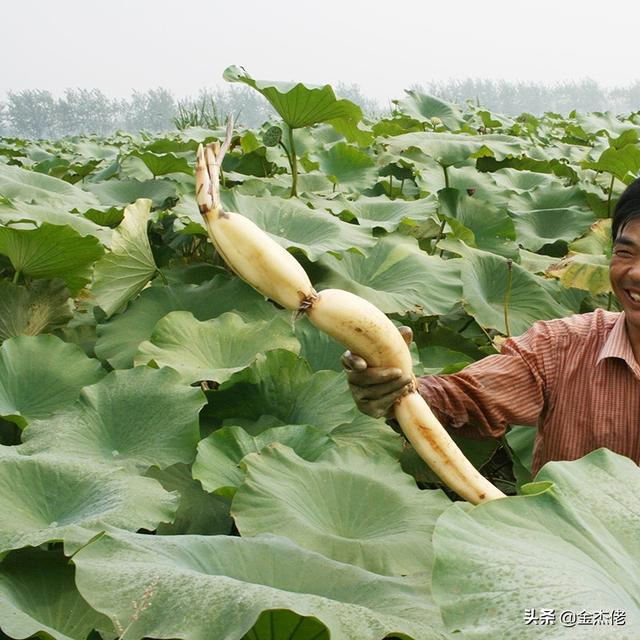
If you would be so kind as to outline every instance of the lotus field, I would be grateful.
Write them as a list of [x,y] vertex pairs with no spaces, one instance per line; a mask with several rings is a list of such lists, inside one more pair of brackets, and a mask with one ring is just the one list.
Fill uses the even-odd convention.
[[[42,140],[0,138],[0,628],[7,638],[73,639],[298,640],[640,638],[640,471],[632,461],[602,448],[577,461],[548,463],[533,479],[530,470],[534,428],[514,424],[503,440],[454,439],[475,467],[508,497],[472,506],[443,485],[391,424],[358,412],[339,362],[344,349],[305,318],[266,299],[233,273],[212,246],[196,202],[194,167],[198,145],[225,139],[223,122],[219,128]],[[273,105],[277,115],[258,130],[236,126],[221,171],[222,206],[249,218],[300,261],[316,289],[345,289],[371,302],[399,325],[411,326],[414,374],[450,373],[499,350],[505,338],[523,333],[536,321],[603,309],[620,310],[609,286],[610,214],[622,190],[640,171],[640,117],[603,113],[507,117],[471,104],[461,107],[410,90],[389,115],[373,122],[327,87],[263,82],[232,66],[225,78],[251,86]],[[565,610],[609,617],[602,624],[560,624]]]

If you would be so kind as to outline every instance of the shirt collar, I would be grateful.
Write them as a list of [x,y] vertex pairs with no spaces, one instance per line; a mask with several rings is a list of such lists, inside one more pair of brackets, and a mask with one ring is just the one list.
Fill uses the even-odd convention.
[[629,340],[626,328],[625,315],[622,311],[620,315],[609,334],[601,350],[597,359],[596,364],[606,358],[619,358],[624,360],[638,378],[640,378],[640,366],[636,360]]

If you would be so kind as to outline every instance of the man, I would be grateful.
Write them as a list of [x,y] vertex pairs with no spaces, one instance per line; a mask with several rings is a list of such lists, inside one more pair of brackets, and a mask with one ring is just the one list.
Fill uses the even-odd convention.
[[[534,474],[549,460],[574,460],[602,446],[628,457],[640,464],[640,182],[639,178],[625,190],[616,207],[612,223],[613,252],[610,264],[610,280],[615,294],[623,307],[623,313],[614,313],[599,309],[593,312],[554,320],[536,322],[524,335],[506,340],[500,353],[471,364],[457,374],[425,376],[417,379],[419,392],[445,427],[468,437],[501,437],[509,424],[538,426],[534,448],[532,470]],[[410,380],[397,368],[367,368],[366,361],[346,351],[343,360],[352,393],[360,410],[374,417],[393,416],[393,403],[408,391]],[[412,342],[411,328],[401,326],[400,330],[407,343]]]

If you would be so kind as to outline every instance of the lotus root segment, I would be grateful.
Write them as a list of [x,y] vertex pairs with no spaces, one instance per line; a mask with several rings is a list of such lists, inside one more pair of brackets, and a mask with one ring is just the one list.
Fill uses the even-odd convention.
[[220,210],[211,214],[208,219],[209,232],[216,248],[227,264],[242,278],[266,297],[291,310],[298,310],[303,302],[314,296],[315,292],[307,275],[303,268],[293,256],[251,221],[240,214]]

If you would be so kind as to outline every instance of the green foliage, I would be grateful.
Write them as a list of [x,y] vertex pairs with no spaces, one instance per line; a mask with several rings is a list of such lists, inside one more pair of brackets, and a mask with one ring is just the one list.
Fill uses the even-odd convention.
[[[634,462],[600,448],[577,462],[553,462],[546,465],[522,496],[490,502],[470,511],[456,508],[449,509],[437,523],[434,538],[436,557],[433,578],[434,596],[441,608],[446,626],[460,630],[467,637],[480,640],[489,637],[483,630],[489,628],[499,637],[508,637],[516,618],[538,598],[557,610],[621,610],[626,612],[626,629],[640,629],[640,612],[637,605],[639,586],[636,572],[639,561],[632,522],[640,517],[639,489],[640,472]],[[611,625],[606,634],[590,636],[611,637]],[[580,575],[580,587],[576,590],[576,577]]]
[[[451,504],[441,491],[421,491],[391,458],[366,456],[347,448],[335,448],[314,462],[307,462],[287,447],[271,446],[260,455],[253,454],[245,458],[246,477],[233,498],[232,513],[241,534],[251,536],[267,532],[285,536],[304,547],[317,551],[335,560],[357,566],[382,575],[410,575],[431,569],[432,551],[426,540],[430,540],[436,518]],[[329,482],[334,489],[328,492],[323,489]]]
[[219,127],[222,124],[216,103],[210,96],[208,100],[203,95],[198,102],[190,103],[186,101],[179,101],[177,105],[177,113],[173,118],[173,122],[176,128],[180,130],[195,126],[212,129]]
[[[359,101],[337,97],[332,88],[258,81],[235,69],[232,91],[200,96],[213,108],[196,113],[185,103],[178,131],[40,140],[0,139],[0,550],[0,636],[86,640],[89,634],[137,640],[144,637],[317,640],[443,639],[464,636],[491,640],[521,633],[523,608],[625,608],[630,631],[638,624],[638,470],[630,461],[600,450],[576,462],[548,464],[529,485],[533,428],[513,428],[502,442],[455,439],[474,464],[511,496],[473,509],[446,497],[441,485],[391,425],[357,412],[340,366],[341,345],[254,291],[228,270],[208,240],[194,196],[193,165],[198,144],[222,140],[219,118],[248,104],[265,109],[252,130],[237,124],[223,168],[221,197],[225,208],[247,216],[300,261],[317,289],[337,287],[353,291],[414,330],[414,373],[451,373],[497,350],[506,335],[523,333],[535,320],[557,318],[600,306],[618,309],[609,291],[610,211],[638,167],[638,117],[600,113],[511,117],[472,105],[462,107],[413,89],[384,117],[364,125]],[[170,105],[169,96],[162,91],[135,97],[130,126]],[[67,92],[68,114],[84,105],[86,127],[96,120],[101,95]],[[11,99],[26,115],[49,103],[46,95],[24,93]],[[293,158],[296,162],[298,199],[290,199]],[[28,116],[34,139],[46,133]],[[269,101],[284,121],[273,125]]]
[[146,588],[153,592],[152,606],[132,621],[131,636],[137,638],[165,635],[190,638],[206,637],[213,628],[223,637],[240,639],[249,631],[262,611],[287,609],[303,616],[314,616],[336,640],[378,640],[389,634],[424,640],[442,640],[445,636],[437,609],[430,600],[428,582],[425,577],[410,579],[386,577],[329,558],[298,546],[285,538],[271,535],[251,537],[213,536],[149,536],[113,531],[81,550],[74,558],[77,588],[89,604],[125,626],[132,616],[131,601],[140,599]]

